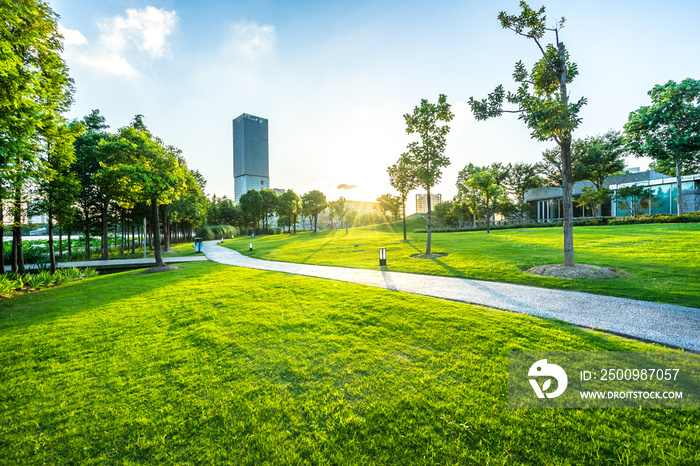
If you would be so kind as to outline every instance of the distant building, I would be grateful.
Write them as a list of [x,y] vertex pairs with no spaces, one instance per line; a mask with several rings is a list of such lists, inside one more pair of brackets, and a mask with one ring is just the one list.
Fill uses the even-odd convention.
[[251,189],[259,190],[270,187],[269,174],[268,120],[245,113],[233,120],[233,144],[235,203],[239,202],[241,196]]
[[[427,194],[416,194],[416,213],[421,213],[428,214]],[[442,194],[431,194],[431,211],[433,210],[435,205],[442,202]]]
[[278,196],[285,193],[287,191],[286,189],[276,188],[272,188],[272,191]]
[[[603,186],[609,188],[615,194],[621,187],[638,185],[651,188],[659,202],[647,209],[647,214],[677,214],[677,199],[676,178],[652,171],[641,172],[637,169],[630,169],[628,173],[609,177],[604,180]],[[534,207],[537,221],[544,222],[563,220],[563,208],[562,204],[563,190],[561,186],[545,187],[531,189],[525,192],[525,201]],[[694,212],[700,210],[700,174],[682,176],[682,196],[684,212]],[[589,208],[576,206],[576,200],[582,193],[584,188],[595,186],[589,181],[580,181],[573,184],[574,210],[573,218],[582,218],[595,216]],[[619,217],[632,215],[629,211],[624,209],[621,203],[612,200],[601,207],[601,216]]]

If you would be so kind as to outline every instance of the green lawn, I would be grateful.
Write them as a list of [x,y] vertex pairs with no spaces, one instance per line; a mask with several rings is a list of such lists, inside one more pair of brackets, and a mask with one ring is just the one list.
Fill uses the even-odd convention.
[[409,224],[409,242],[403,243],[401,222],[351,229],[348,234],[343,230],[270,236],[252,239],[255,251],[248,253],[249,238],[245,237],[225,241],[225,246],[260,259],[372,269],[378,269],[378,247],[387,247],[388,270],[489,280],[581,291],[696,307],[700,307],[700,224],[664,224],[582,227],[574,227],[576,262],[618,268],[627,274],[624,278],[613,280],[567,280],[527,275],[522,271],[537,265],[563,262],[561,227],[494,231],[488,235],[483,231],[433,234],[433,252],[449,253],[444,257],[433,259],[416,259],[409,256],[425,252],[426,234],[410,233],[414,228],[425,226],[425,219],[412,219]]
[[663,350],[656,346],[572,327],[561,323],[469,305],[350,284],[201,262],[185,264],[181,271],[144,275],[128,272],[89,279],[0,302],[0,464],[401,464],[674,464],[700,464],[700,410],[510,410],[507,406],[507,353],[513,350]]

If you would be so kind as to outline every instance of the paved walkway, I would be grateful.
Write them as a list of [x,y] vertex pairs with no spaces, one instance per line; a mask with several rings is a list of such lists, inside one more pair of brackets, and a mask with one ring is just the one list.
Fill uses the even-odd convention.
[[[149,267],[155,265],[155,258],[125,259],[99,260],[68,262],[57,262],[57,268],[69,268],[74,267],[79,268],[90,267],[101,270],[114,269],[145,267]],[[208,260],[205,256],[168,257],[165,253],[162,258],[166,264]],[[26,264],[24,269],[33,270],[38,267],[34,264]],[[11,266],[5,266],[5,271],[11,271]]]
[[577,325],[621,334],[700,352],[700,309],[584,293],[494,282],[396,272],[356,269],[260,260],[244,256],[237,252],[217,245],[217,241],[204,242],[203,250],[209,260],[229,265],[337,280],[422,295],[481,305],[505,310],[561,320]]

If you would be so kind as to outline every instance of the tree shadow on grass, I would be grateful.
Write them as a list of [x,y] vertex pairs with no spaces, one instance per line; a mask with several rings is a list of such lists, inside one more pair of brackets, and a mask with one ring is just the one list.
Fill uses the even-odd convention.
[[[181,263],[182,269],[165,274],[156,274],[138,275],[141,269],[123,273],[105,275],[73,282],[53,288],[44,289],[30,294],[16,296],[3,302],[3,308],[0,312],[0,329],[18,325],[22,326],[40,324],[67,316],[74,316],[105,307],[112,307],[122,301],[127,302],[142,295],[147,302],[155,289],[172,286],[185,288],[208,272],[200,270],[210,262]],[[163,296],[151,298],[156,300]],[[129,310],[126,304],[123,309]]]

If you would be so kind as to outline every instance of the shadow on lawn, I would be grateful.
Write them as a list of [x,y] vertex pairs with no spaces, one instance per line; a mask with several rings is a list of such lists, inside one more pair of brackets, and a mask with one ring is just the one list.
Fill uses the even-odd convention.
[[[8,325],[34,325],[61,318],[68,314],[73,315],[93,311],[97,308],[143,296],[147,298],[158,288],[176,286],[186,287],[194,281],[200,280],[210,272],[202,269],[212,263],[206,262],[194,262],[179,265],[183,269],[175,271],[142,275],[137,280],[133,275],[139,273],[141,269],[114,274],[103,275],[84,280],[80,280],[56,287],[17,296],[3,302],[0,318],[0,329]],[[51,306],[51,302],[59,300],[68,305]]]

